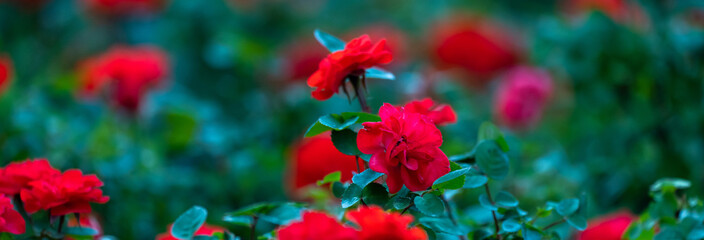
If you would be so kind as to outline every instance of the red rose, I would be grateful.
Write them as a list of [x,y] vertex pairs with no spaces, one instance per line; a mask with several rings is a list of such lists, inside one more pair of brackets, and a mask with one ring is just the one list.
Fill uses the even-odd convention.
[[30,182],[52,177],[60,174],[60,171],[51,167],[50,163],[45,159],[37,159],[33,160],[28,160],[20,162],[14,162],[9,164],[5,167],[0,169],[0,194],[4,194],[12,196],[19,194],[21,190],[30,188]]
[[318,43],[313,39],[307,37],[307,38],[294,42],[291,44],[286,46],[282,51],[282,67],[283,77],[288,81],[300,80],[310,76],[316,72],[318,68],[318,64],[329,54],[326,50],[320,47]]
[[370,207],[361,207],[355,211],[347,212],[346,217],[353,223],[360,227],[359,236],[360,240],[392,239],[399,240],[419,240],[428,239],[425,231],[418,227],[409,228],[409,224],[413,221],[413,217],[409,215],[402,215],[398,213],[387,213],[382,209],[376,206]]
[[94,96],[109,85],[111,88],[111,97],[117,105],[131,112],[135,112],[138,108],[142,98],[148,90],[161,83],[168,73],[169,69],[168,63],[168,59],[165,53],[157,49],[148,47],[115,47],[104,54],[85,62],[82,66],[81,82],[82,94],[85,96]]
[[318,239],[341,240],[357,240],[357,232],[354,228],[347,227],[341,224],[335,219],[322,212],[307,211],[303,213],[301,221],[291,223],[277,230],[277,235],[279,240],[297,240]]
[[91,209],[90,202],[105,203],[109,200],[109,197],[105,196],[100,188],[103,184],[95,175],[83,175],[82,170],[72,169],[66,171],[62,174],[50,178],[33,181],[29,183],[30,189],[22,189],[21,194],[21,198],[25,205],[25,208],[28,213],[33,213],[39,210],[49,210],[52,216],[59,216],[71,213],[90,213]]
[[618,240],[622,239],[622,236],[628,227],[637,217],[627,211],[622,211],[610,214],[589,221],[588,228],[577,235],[577,240]]
[[430,44],[435,59],[440,67],[447,68],[460,67],[473,76],[484,79],[488,79],[495,74],[502,70],[514,65],[518,62],[518,57],[517,48],[512,44],[517,40],[498,25],[485,21],[461,19],[457,19],[439,23],[430,35],[432,38]]
[[164,0],[83,0],[84,4],[92,11],[101,14],[111,16],[116,16],[128,14],[132,13],[149,12],[153,12],[163,7],[165,2]]
[[403,107],[407,113],[418,113],[426,116],[436,124],[439,125],[454,123],[458,120],[455,112],[449,105],[443,104],[436,105],[434,101],[430,98],[426,98],[422,100],[416,100],[409,102]]
[[23,234],[26,229],[25,222],[21,215],[16,211],[15,212],[11,199],[7,197],[0,194],[0,232],[7,232],[13,234]]
[[495,113],[501,123],[515,129],[524,128],[534,124],[540,119],[543,109],[547,103],[552,93],[552,80],[548,73],[542,70],[523,66],[517,67],[509,71],[498,88],[498,92],[495,96]]
[[339,91],[339,87],[343,84],[346,77],[351,74],[356,74],[356,72],[381,64],[386,64],[392,61],[392,55],[385,47],[386,40],[383,39],[377,43],[373,45],[368,35],[364,35],[354,39],[346,44],[345,49],[338,51],[332,53],[320,62],[318,69],[313,75],[311,75],[307,82],[310,87],[316,88],[312,93],[313,97],[318,100],[326,100]]
[[389,51],[393,56],[393,63],[390,63],[390,67],[398,66],[408,60],[410,54],[409,51],[409,42],[406,34],[393,25],[384,23],[375,23],[374,25],[370,25],[357,29],[345,35],[351,37],[350,38],[364,34],[368,35],[373,39],[380,39],[382,38],[386,40],[385,45],[385,49]]
[[444,175],[450,171],[449,161],[447,157],[439,148],[442,143],[442,135],[430,118],[421,114],[407,111],[403,108],[398,108],[386,103],[379,109],[379,114],[382,120],[381,122],[369,122],[363,123],[364,128],[359,131],[357,141],[360,151],[366,154],[373,154],[368,164],[372,170],[387,174],[387,183],[390,193],[396,193],[405,185],[410,191],[422,191],[431,186],[436,179]]
[[10,86],[12,78],[12,63],[10,58],[6,56],[0,56],[0,95]]
[[[287,185],[291,186],[293,190],[298,190],[309,185],[315,184],[318,180],[322,180],[327,174],[337,171],[341,171],[341,181],[348,181],[352,178],[353,172],[357,172],[357,165],[354,156],[347,155],[342,153],[335,148],[329,135],[322,135],[305,139],[295,147],[291,160],[290,175],[293,179],[287,180]],[[358,166],[364,167],[364,162],[360,158]]]
[[[195,233],[194,235],[204,235],[211,236],[215,233],[224,233],[226,230],[222,227],[205,224],[203,224]],[[156,236],[156,240],[178,240],[178,239],[172,236],[171,233],[171,226],[168,227],[168,232],[160,234]]]

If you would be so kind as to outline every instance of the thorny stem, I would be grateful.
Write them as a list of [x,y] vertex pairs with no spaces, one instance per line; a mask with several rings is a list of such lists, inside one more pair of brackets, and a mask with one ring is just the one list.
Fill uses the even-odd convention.
[[256,232],[256,226],[258,219],[259,218],[255,215],[253,215],[252,218],[253,220],[251,226],[250,235],[250,239],[253,240],[257,239]]
[[16,194],[13,198],[13,200],[14,204],[17,209],[18,213],[22,216],[26,223],[28,231],[30,235],[34,235],[34,227],[32,219],[27,213],[24,207],[23,203],[19,194]]
[[[492,210],[492,214],[495,225],[496,234],[499,240],[503,239],[501,238],[503,237],[499,234],[500,228],[499,224],[500,225],[499,221],[496,216],[496,211]],[[485,184],[485,189],[489,200],[492,205],[494,205],[495,204],[491,195],[488,183]]]
[[62,232],[63,225],[66,217],[66,215],[62,215],[59,219],[58,227],[57,228],[57,232],[60,233]]
[[546,226],[542,229],[544,231],[552,227],[556,226],[565,222],[566,221],[563,217],[563,219],[557,221],[550,224]]

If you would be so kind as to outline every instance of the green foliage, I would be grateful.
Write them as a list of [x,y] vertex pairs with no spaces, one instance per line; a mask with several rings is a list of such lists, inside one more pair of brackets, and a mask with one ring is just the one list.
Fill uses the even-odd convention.
[[196,231],[202,226],[205,221],[207,217],[207,210],[199,206],[193,206],[176,219],[171,229],[171,235],[179,239],[191,239]]
[[376,115],[367,113],[359,112],[345,112],[341,114],[329,114],[321,117],[312,125],[308,129],[305,134],[305,137],[310,137],[315,136],[324,132],[331,130],[341,131],[355,124],[366,122],[376,122],[382,120]]
[[333,130],[331,135],[332,141],[335,147],[341,152],[348,155],[354,155],[358,156],[362,154],[357,147],[357,133],[349,129],[344,129],[340,131]]
[[339,182],[341,179],[341,173],[340,171],[336,171],[331,173],[330,173],[323,178],[323,180],[321,180],[317,181],[317,185],[319,186],[330,183]]
[[382,174],[384,173],[379,173],[374,171],[370,169],[367,169],[358,174],[356,174],[352,177],[352,181],[353,183],[361,188],[363,188],[378,178],[384,175]]
[[509,169],[509,163],[508,158],[506,155],[496,143],[496,141],[492,140],[486,140],[481,142],[476,146],[475,151],[477,165],[488,177],[493,179],[500,180],[504,179],[508,175]]
[[346,43],[338,38],[329,34],[318,29],[314,30],[314,35],[318,42],[327,49],[331,52],[334,52],[342,50],[345,48]]
[[419,196],[415,197],[414,202],[415,206],[424,214],[430,216],[436,217],[442,215],[445,210],[444,204],[441,198],[436,195],[432,194],[424,194],[423,196]]

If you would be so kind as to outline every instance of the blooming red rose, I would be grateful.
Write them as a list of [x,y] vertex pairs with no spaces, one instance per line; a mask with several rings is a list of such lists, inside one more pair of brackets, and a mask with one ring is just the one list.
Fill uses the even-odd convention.
[[276,231],[279,240],[297,240],[318,239],[341,240],[357,240],[357,231],[351,227],[347,227],[341,224],[335,219],[322,212],[307,211],[303,213],[301,221],[294,222],[282,227]]
[[[222,227],[205,224],[203,224],[195,233],[194,235],[204,235],[211,236],[215,233],[224,233],[226,230]],[[172,236],[171,233],[171,226],[168,227],[168,232],[160,234],[156,236],[156,240],[178,240],[178,239]]]
[[[342,153],[335,148],[329,135],[321,135],[304,139],[302,143],[296,145],[291,159],[290,168],[290,178],[286,182],[294,191],[313,184],[322,179],[328,174],[337,171],[341,171],[341,182],[349,181],[352,177],[352,173],[357,171],[357,164],[354,156],[347,155]],[[364,167],[364,162],[360,158],[358,166]]]
[[628,227],[637,217],[627,211],[618,212],[599,217],[588,222],[588,228],[577,235],[577,240],[618,240],[622,239],[622,236]]
[[357,210],[348,212],[345,216],[353,223],[360,227],[359,236],[360,240],[392,239],[397,240],[423,240],[428,238],[424,230],[418,227],[409,228],[409,224],[413,221],[413,217],[410,215],[404,215],[397,213],[388,213],[376,206],[370,207],[361,207]]
[[488,79],[495,74],[502,70],[514,65],[518,62],[518,51],[514,44],[516,38],[511,36],[508,32],[498,25],[484,20],[471,20],[460,18],[438,23],[430,35],[431,37],[430,44],[435,60],[441,68],[459,68],[463,69],[471,75],[483,79]]
[[436,124],[439,125],[454,123],[458,120],[455,112],[450,105],[442,104],[436,105],[434,101],[430,98],[426,98],[422,100],[416,100],[409,102],[404,106],[405,112],[412,113],[418,113],[426,116]]
[[29,183],[30,189],[22,189],[21,194],[21,198],[25,205],[25,208],[28,213],[33,213],[39,210],[49,210],[52,216],[59,216],[71,213],[90,213],[91,209],[90,202],[105,203],[109,200],[109,196],[103,196],[103,191],[99,188],[104,184],[94,175],[84,175],[79,169],[70,169],[59,175],[49,178],[33,181]]
[[389,64],[391,68],[403,63],[408,60],[410,54],[409,47],[409,41],[406,33],[400,30],[393,25],[384,23],[376,23],[374,24],[365,26],[359,29],[354,30],[349,34],[345,34],[351,38],[364,34],[368,35],[372,39],[385,39],[385,49],[389,51],[393,56],[393,62]]
[[60,174],[59,170],[53,168],[46,159],[41,159],[29,160],[30,159],[20,162],[14,162],[9,164],[5,167],[0,169],[0,194],[5,194],[11,196],[19,194],[22,189],[28,189],[30,186],[30,182],[52,177]]
[[134,112],[137,110],[143,97],[147,91],[161,83],[163,79],[167,76],[169,70],[168,61],[166,54],[156,48],[146,47],[115,47],[104,54],[94,58],[90,59],[83,64],[81,68],[81,93],[85,96],[94,96],[102,90],[109,86],[110,88],[110,96],[115,104],[129,111]]
[[0,194],[0,232],[7,232],[13,234],[23,234],[26,229],[25,222],[21,215],[15,210],[11,201],[10,198]]
[[12,63],[9,57],[5,56],[0,56],[0,95],[10,86],[12,78]]
[[539,69],[522,66],[513,69],[508,72],[499,87],[495,97],[495,113],[501,123],[515,129],[525,128],[537,122],[540,118],[544,108],[552,94],[552,80],[548,73]]
[[313,97],[318,100],[325,100],[330,98],[333,94],[338,92],[340,87],[344,82],[345,78],[349,75],[380,64],[386,64],[392,61],[392,54],[385,47],[385,38],[373,45],[368,35],[364,35],[354,39],[346,44],[345,49],[338,51],[332,53],[320,62],[318,69],[314,74],[310,76],[307,83],[311,87],[316,88],[312,93]]
[[360,151],[366,154],[373,154],[368,164],[372,170],[387,174],[387,183],[390,193],[396,193],[405,185],[410,191],[422,191],[431,186],[436,179],[444,175],[450,171],[449,161],[447,157],[439,148],[443,142],[441,133],[431,119],[424,115],[395,107],[385,102],[378,112],[382,122],[369,122],[363,123],[364,128],[359,131],[357,141]]
[[162,8],[165,4],[165,0],[83,0],[84,4],[92,11],[103,15],[116,16],[134,13],[149,12],[153,12],[157,10]]

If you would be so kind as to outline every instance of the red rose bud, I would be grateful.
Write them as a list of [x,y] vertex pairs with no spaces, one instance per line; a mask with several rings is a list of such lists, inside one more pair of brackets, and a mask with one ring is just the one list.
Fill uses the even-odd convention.
[[426,98],[422,100],[415,100],[407,103],[403,108],[405,112],[412,113],[418,113],[427,116],[431,120],[437,125],[442,125],[454,123],[458,120],[455,112],[451,106],[444,104],[440,104],[436,105],[434,101],[430,98]]
[[279,240],[299,240],[318,239],[341,240],[356,240],[358,234],[356,230],[350,227],[346,227],[333,218],[322,212],[308,211],[303,213],[301,221],[293,222],[277,230],[277,235]]
[[148,91],[158,85],[165,79],[169,72],[168,59],[165,53],[157,49],[148,47],[115,47],[102,55],[88,60],[81,65],[81,72],[80,76],[81,86],[81,94],[88,97],[94,96],[98,93],[106,88],[110,88],[110,97],[115,104],[120,107],[131,112],[136,112],[140,105],[143,97]]
[[[195,236],[200,235],[212,236],[213,234],[218,233],[224,233],[226,230],[222,227],[205,224],[203,224],[194,234]],[[168,227],[168,232],[157,235],[155,239],[158,240],[178,240],[178,238],[172,236],[171,233],[171,226]]]
[[314,74],[309,77],[307,84],[315,89],[312,93],[313,98],[321,101],[329,99],[332,95],[338,92],[346,77],[358,71],[373,67],[382,64],[387,64],[392,61],[392,54],[386,49],[385,44],[386,40],[383,39],[373,45],[368,35],[364,35],[354,39],[346,44],[345,49],[338,51],[332,53],[320,62],[318,69]]
[[513,69],[507,72],[503,80],[499,86],[495,98],[495,113],[501,123],[511,128],[520,129],[528,127],[536,123],[541,117],[543,110],[552,94],[553,88],[552,80],[548,73],[542,70],[529,67],[521,66]]
[[587,229],[577,234],[577,240],[620,240],[631,223],[637,219],[637,217],[627,211],[621,211],[611,214],[605,215],[589,221]]
[[369,164],[371,169],[387,175],[387,183],[390,193],[396,193],[405,185],[410,191],[423,191],[430,187],[436,179],[444,175],[450,171],[450,164],[448,158],[439,148],[443,142],[441,133],[431,119],[424,115],[385,103],[379,110],[379,115],[383,121],[379,122],[369,122],[363,123],[364,128],[359,131],[357,141],[360,151],[366,154],[372,154]]
[[431,34],[430,46],[438,66],[442,68],[459,68],[464,70],[473,77],[477,77],[481,79],[488,79],[500,71],[512,66],[518,62],[518,55],[516,46],[514,46],[515,39],[505,30],[498,25],[486,21],[462,19],[456,19],[437,24]]
[[60,175],[60,170],[54,169],[46,159],[41,159],[29,160],[30,159],[20,162],[14,162],[9,164],[5,167],[0,169],[0,194],[5,194],[9,196],[13,196],[19,194],[22,189],[30,189],[30,182],[31,182]]
[[11,85],[12,75],[12,64],[11,59],[7,56],[0,56],[0,95]]
[[360,228],[358,240],[394,239],[399,240],[423,240],[428,238],[424,230],[418,227],[409,228],[409,224],[413,221],[413,216],[409,215],[402,215],[398,213],[388,213],[376,205],[371,207],[361,207],[357,210],[348,212],[345,217]]
[[[357,172],[357,164],[354,156],[347,155],[342,153],[335,148],[329,135],[321,135],[315,137],[304,139],[302,143],[296,145],[290,163],[290,179],[285,182],[294,190],[299,190],[307,186],[315,184],[318,180],[322,180],[325,176],[333,172],[341,171],[341,181],[345,182],[351,180],[353,172]],[[363,170],[364,162],[360,158],[359,165]]]
[[49,210],[52,216],[60,216],[72,213],[91,213],[91,208],[90,203],[106,203],[110,197],[104,196],[100,187],[104,184],[94,175],[84,175],[80,170],[74,169],[65,171],[63,174],[49,178],[33,181],[29,183],[29,189],[22,189],[21,194],[21,198],[28,213],[33,213],[39,210]]
[[25,222],[21,215],[15,210],[11,201],[7,196],[0,194],[0,233],[7,232],[13,234],[23,234],[26,229]]
[[129,14],[154,12],[162,8],[165,4],[166,0],[83,0],[84,5],[91,11],[102,15],[111,16],[120,16]]

